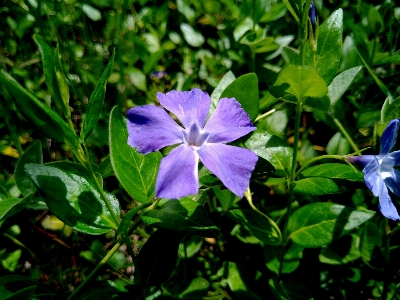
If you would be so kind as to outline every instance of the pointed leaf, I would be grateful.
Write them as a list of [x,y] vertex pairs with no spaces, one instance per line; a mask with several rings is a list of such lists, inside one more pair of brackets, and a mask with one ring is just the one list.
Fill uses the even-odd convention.
[[360,65],[359,67],[355,67],[345,71],[336,76],[328,87],[328,92],[327,96],[329,97],[330,101],[330,105],[331,107],[335,105],[337,101],[341,98],[344,93],[349,87],[361,70],[362,68]]
[[162,156],[159,152],[155,152],[144,155],[137,152],[137,150],[128,145],[128,135],[126,121],[120,113],[118,107],[114,107],[111,112],[110,117],[110,155],[112,164],[116,175],[122,185],[131,196],[136,200],[140,202],[144,202],[152,198],[155,194],[154,190],[157,173]]
[[306,205],[295,211],[290,218],[288,227],[289,235],[293,242],[305,248],[311,248],[318,247],[329,244],[334,240],[347,233],[369,220],[375,215],[375,211],[365,210],[359,210],[341,205],[332,203],[314,203]]
[[268,90],[275,98],[282,98],[285,100],[293,102],[300,101],[304,101],[304,97],[322,98],[327,94],[328,90],[325,81],[320,76],[315,69],[309,67],[295,66],[291,65],[284,68],[280,71],[274,85]]
[[64,115],[66,117],[70,115],[69,104],[69,100],[70,96],[69,91],[68,82],[65,76],[65,74],[60,60],[59,45],[58,45],[55,52],[54,57],[54,65],[55,77],[58,88],[63,104],[62,109],[63,107]]
[[232,219],[239,224],[245,227],[253,235],[265,244],[276,245],[280,244],[281,240],[275,228],[263,217],[258,213],[254,211],[248,210],[244,210],[236,209],[228,212],[227,216]]
[[359,188],[363,187],[363,180],[358,180],[360,183],[343,180],[334,179],[321,177],[311,177],[313,178],[308,178],[292,182],[292,187],[294,192],[299,194],[308,195],[323,195],[341,193],[347,190]]
[[258,79],[255,73],[250,73],[241,76],[228,85],[222,93],[220,98],[234,98],[241,104],[243,108],[249,115],[251,120],[254,120],[257,116],[259,112],[259,98]]
[[192,199],[193,197],[189,196],[178,200],[172,200],[162,199],[155,210],[150,210],[143,213],[142,218],[143,222],[150,226],[180,233],[206,237],[214,237],[219,235],[219,230],[210,220],[204,207]]
[[358,181],[364,181],[364,176],[362,172],[346,164],[330,163],[321,164],[316,166],[311,167],[300,173],[305,177],[323,177],[335,179],[344,179]]
[[3,71],[0,74],[0,82],[6,89],[13,99],[15,104],[21,113],[27,120],[31,124],[45,137],[53,139],[57,141],[69,143],[72,146],[77,147],[79,141],[73,130],[53,111],[24,88],[7,73]]
[[90,98],[87,109],[85,118],[84,116],[82,131],[83,129],[83,140],[86,140],[93,130],[99,118],[104,102],[105,95],[106,89],[106,85],[111,73],[115,56],[115,48],[112,55],[97,85]]
[[232,83],[236,78],[232,71],[228,71],[222,78],[217,86],[212,93],[210,97],[211,97],[211,104],[209,114],[213,114],[213,113],[216,108],[220,98],[221,98],[221,95],[228,85]]
[[26,196],[27,195],[36,192],[36,188],[31,180],[29,175],[25,172],[25,164],[30,163],[43,164],[42,146],[40,140],[30,146],[21,157],[18,162],[14,174],[15,180],[18,187],[22,194]]
[[[53,214],[68,225],[79,231],[90,234],[101,234],[117,228],[113,219],[95,184],[91,179],[87,178],[85,174],[62,169],[47,165],[31,164],[27,164],[25,168],[46,203]],[[112,205],[115,215],[119,216],[119,203],[115,196],[109,193],[104,192]]]

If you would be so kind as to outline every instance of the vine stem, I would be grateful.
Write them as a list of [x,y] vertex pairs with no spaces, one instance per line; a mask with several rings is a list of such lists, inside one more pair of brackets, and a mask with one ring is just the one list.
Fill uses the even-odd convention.
[[349,134],[341,123],[337,118],[333,117],[333,120],[336,125],[339,129],[340,131],[345,137],[350,144],[353,149],[356,153],[356,155],[361,155],[358,147],[353,140]]
[[252,198],[251,192],[249,186],[246,190],[244,195],[252,209],[260,214],[267,219],[267,220],[271,226],[275,229],[278,234],[280,239],[282,239],[282,234],[278,226],[277,225],[270,217],[259,210],[257,208],[253,203]]
[[[80,291],[97,273],[108,261],[110,259],[123,243],[124,238],[121,238],[98,264],[96,267],[74,291],[67,299],[68,300],[72,300]],[[134,223],[130,229],[128,235],[134,231],[142,222],[142,218],[140,216]]]

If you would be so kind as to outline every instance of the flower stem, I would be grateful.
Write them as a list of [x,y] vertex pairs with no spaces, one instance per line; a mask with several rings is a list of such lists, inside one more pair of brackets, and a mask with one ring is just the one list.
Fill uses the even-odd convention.
[[257,116],[258,117],[254,120],[253,124],[266,117],[272,114],[277,110],[275,109],[271,109],[273,110],[270,110],[267,112],[261,115]]
[[350,144],[353,149],[356,153],[357,155],[361,155],[360,151],[358,147],[353,140],[341,123],[337,118],[333,117],[333,120],[336,125],[339,129],[340,131],[345,137]]
[[278,226],[270,217],[259,210],[257,208],[253,203],[250,188],[247,188],[244,195],[252,209],[260,214],[267,219],[267,220],[271,226],[275,229],[278,234],[280,239],[282,240],[282,234],[279,227]]

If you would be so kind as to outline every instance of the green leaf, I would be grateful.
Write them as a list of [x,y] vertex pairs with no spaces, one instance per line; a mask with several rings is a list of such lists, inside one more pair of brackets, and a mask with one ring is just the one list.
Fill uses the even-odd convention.
[[114,171],[111,163],[111,159],[110,156],[108,156],[102,161],[97,170],[101,175],[103,179],[108,177],[114,175]]
[[305,101],[304,97],[322,98],[327,94],[328,90],[325,81],[320,76],[315,69],[309,67],[295,66],[291,65],[284,68],[280,71],[274,85],[268,90],[275,98],[282,98],[287,101],[293,102],[300,101]]
[[[36,286],[32,286],[25,288],[18,291],[7,297],[2,299],[3,300],[19,300],[23,299],[25,300],[36,299],[38,298],[33,298],[36,288]],[[21,251],[20,249],[19,251]]]
[[246,148],[250,149],[258,155],[266,160],[271,163],[273,167],[277,170],[288,174],[290,172],[291,166],[293,149],[287,145],[283,140],[266,132],[255,132],[244,144]]
[[129,210],[129,212],[125,214],[116,232],[116,236],[117,236],[122,233],[125,234],[127,233],[129,224],[135,215],[142,209],[149,206],[154,202],[150,201],[149,202],[144,204],[140,206],[135,207]]
[[82,4],[81,9],[82,7],[82,10],[90,19],[94,21],[98,21],[101,20],[101,12],[97,9],[92,6],[91,6],[87,4]]
[[199,47],[204,44],[205,39],[203,35],[199,32],[193,29],[190,25],[185,23],[181,23],[180,26],[180,28],[183,34],[184,38],[189,45],[193,47]]
[[[101,196],[101,195],[92,179],[88,179],[85,174],[55,167],[54,164],[49,165],[27,164],[25,168],[43,198],[51,211],[61,220],[68,225],[79,231],[90,234],[101,234],[117,228],[112,216]],[[113,208],[115,215],[119,216],[119,203],[115,196],[104,191]]]
[[399,97],[395,99],[390,103],[390,102],[389,98],[386,98],[381,110],[381,123],[387,123],[392,120],[400,117],[400,97]]
[[374,219],[368,222],[362,227],[360,236],[361,238],[359,248],[360,248],[360,252],[362,259],[366,261],[370,261],[373,257],[373,253],[376,248],[380,250],[382,246],[383,236],[383,231],[377,222],[374,222],[375,217]]
[[[317,44],[317,51],[315,61],[315,67],[319,74],[325,81],[328,86],[336,75],[336,74],[339,67],[342,53],[343,17],[343,9],[339,9],[334,12],[331,15],[319,28],[319,32]],[[307,59],[306,65],[310,66],[314,66],[314,61],[312,53],[309,47],[307,47],[306,55]]]
[[345,71],[336,76],[328,87],[328,92],[327,96],[329,97],[330,101],[330,105],[331,107],[335,105],[337,101],[341,98],[344,93],[349,87],[361,70],[362,68],[360,65],[359,67],[355,67]]
[[224,189],[222,190],[218,187],[214,187],[213,190],[221,205],[224,211],[228,211],[232,206],[234,203],[240,200],[240,198],[234,194],[228,189]]
[[206,279],[199,277],[191,280],[189,284],[184,290],[184,291],[180,292],[178,296],[179,299],[198,299],[207,296],[210,284],[209,283]]
[[18,263],[21,256],[22,250],[20,249],[18,249],[10,253],[3,259],[1,261],[3,268],[11,272],[14,272],[18,266]]
[[298,268],[301,259],[303,255],[303,247],[293,243],[290,243],[290,245],[285,247],[283,246],[263,245],[263,254],[266,265],[270,270],[277,274],[279,273],[281,255],[282,251],[285,251],[283,260],[282,273],[290,273],[294,271]]
[[321,177],[312,177],[292,182],[293,191],[298,194],[309,195],[323,195],[341,193],[347,190],[351,189],[360,188],[357,184],[344,180],[339,180]]
[[8,198],[11,198],[12,197],[9,193],[4,187],[0,185],[0,200]]
[[145,74],[140,70],[136,68],[132,67],[126,69],[126,72],[129,77],[129,78],[133,84],[138,90],[146,92],[147,90],[147,82]]
[[65,105],[63,101],[58,87],[57,82],[55,75],[55,71],[54,62],[55,56],[54,51],[45,41],[41,36],[35,34],[34,39],[38,46],[41,53],[43,65],[43,71],[45,75],[46,80],[46,84],[50,92],[56,106],[58,110],[66,115],[66,109],[70,110],[69,107],[65,107]]
[[33,198],[34,194],[33,192],[32,194],[28,194],[25,198],[12,198],[0,199],[0,220],[4,220],[8,218],[22,210],[25,206],[25,204],[29,202]]
[[276,5],[271,6],[268,12],[267,12],[260,18],[259,22],[266,22],[266,23],[274,21],[282,17],[286,14],[287,10],[284,3],[276,3]]
[[222,78],[219,83],[217,87],[214,90],[211,95],[211,103],[210,110],[209,114],[212,114],[216,108],[222,93],[226,89],[228,85],[232,83],[236,78],[232,71],[228,71]]
[[202,237],[187,235],[186,234],[179,246],[179,256],[186,259],[189,258],[193,257],[194,255],[200,251],[203,244],[204,238]]
[[154,188],[158,169],[162,156],[159,152],[155,152],[145,155],[138,153],[137,150],[128,145],[128,135],[126,122],[120,113],[117,106],[112,109],[110,116],[110,144],[110,152],[111,162],[116,175],[122,185],[131,196],[136,200],[140,202],[144,202],[151,198],[155,195]]
[[360,258],[360,240],[359,236],[355,234],[346,235],[335,241],[326,247],[321,250],[319,257],[320,262],[334,265],[345,264]]
[[364,176],[362,172],[354,168],[347,164],[331,163],[326,163],[311,167],[300,173],[305,177],[322,177],[338,179],[344,179],[356,181],[364,181]]
[[62,107],[64,112],[64,116],[68,116],[70,115],[69,104],[69,100],[70,96],[69,91],[68,82],[65,76],[63,68],[60,60],[59,45],[58,45],[55,52],[54,57],[54,65],[55,77],[56,81],[60,94],[62,100],[64,105]]
[[142,218],[143,222],[150,226],[184,234],[206,237],[214,237],[219,235],[219,230],[210,220],[204,207],[193,200],[191,195],[178,200],[172,200],[162,199],[155,210],[150,210],[143,213]]
[[110,76],[113,66],[115,55],[115,48],[113,53],[104,71],[89,100],[87,109],[86,114],[83,120],[82,132],[81,136],[83,139],[85,141],[89,135],[90,135],[98,121],[103,105],[105,96],[106,88],[107,81]]
[[257,288],[264,287],[266,283],[260,272],[251,270],[245,266],[240,265],[232,262],[228,262],[227,271],[227,275],[226,280],[231,290],[236,296],[239,300],[255,300],[268,299],[260,296],[254,291],[256,287]]
[[234,98],[241,104],[243,108],[249,115],[251,120],[253,120],[258,116],[259,110],[259,100],[258,79],[255,73],[250,73],[241,76],[229,84],[221,94],[220,98]]
[[227,216],[250,231],[250,233],[264,243],[272,245],[277,245],[281,243],[281,240],[278,233],[274,227],[263,217],[258,213],[254,211],[248,210],[244,210],[237,209],[228,211]]
[[326,150],[327,154],[332,155],[345,155],[350,153],[351,149],[351,147],[349,143],[346,138],[342,137],[342,134],[338,131],[329,141],[327,145]]
[[[144,287],[149,287],[161,284],[169,278],[176,264],[178,248],[183,236],[184,235],[171,232],[167,232],[159,229],[155,233],[154,232],[140,250],[138,260],[138,264],[141,272],[141,282]],[[164,247],[160,245],[169,245]]]
[[289,10],[292,15],[299,24],[300,20],[301,17],[297,7],[293,2],[292,0],[283,0],[283,2],[288,10]]
[[371,219],[375,215],[375,211],[365,210],[359,210],[349,207],[332,203],[313,203],[304,206],[294,212],[290,218],[288,226],[289,236],[292,241],[301,246],[307,248],[314,248],[329,244],[334,240],[342,236]]
[[79,141],[73,130],[54,112],[48,107],[40,101],[24,88],[7,73],[1,70],[0,77],[0,82],[6,89],[12,97],[16,106],[29,123],[36,127],[37,130],[44,136],[61,142],[65,142],[76,148],[79,143]]
[[38,140],[29,147],[20,158],[17,164],[14,174],[15,181],[19,189],[23,195],[27,195],[35,192],[36,188],[32,182],[29,176],[26,172],[24,166],[28,163],[32,163],[43,164],[42,146],[40,140]]

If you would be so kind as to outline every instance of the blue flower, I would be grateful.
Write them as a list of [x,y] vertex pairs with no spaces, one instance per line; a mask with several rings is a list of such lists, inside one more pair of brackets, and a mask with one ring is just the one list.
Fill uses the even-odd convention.
[[392,149],[396,142],[400,120],[396,119],[389,122],[381,138],[381,150],[379,155],[368,155],[347,157],[347,160],[352,163],[358,163],[364,166],[363,170],[365,183],[375,196],[379,196],[379,208],[384,216],[393,220],[399,220],[400,218],[396,208],[393,203],[389,194],[388,189],[397,196],[400,196],[400,172],[393,167],[400,165],[400,151],[388,152]]
[[166,94],[158,93],[157,97],[161,105],[176,116],[183,126],[178,125],[163,108],[153,105],[149,105],[133,107],[127,112],[128,122],[128,145],[137,148],[140,153],[146,154],[170,145],[181,144],[169,153],[161,162],[156,182],[156,197],[177,198],[198,193],[199,184],[198,175],[198,160],[221,180],[223,184],[235,194],[242,197],[249,184],[250,177],[258,158],[251,150],[224,144],[235,140],[256,129],[251,122],[249,116],[242,108],[239,102],[233,98],[221,98],[214,113],[206,122],[211,102],[209,95],[198,89],[194,89],[188,92],[180,92],[172,91]]
[[313,26],[315,26],[316,20],[316,11],[314,1],[312,0],[310,6],[309,13],[309,17]]

